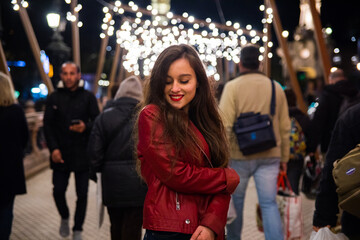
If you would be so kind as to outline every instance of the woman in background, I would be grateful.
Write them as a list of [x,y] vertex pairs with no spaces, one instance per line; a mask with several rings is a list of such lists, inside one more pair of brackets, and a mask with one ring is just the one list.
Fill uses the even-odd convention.
[[13,217],[13,209],[15,197],[18,194],[26,194],[26,189],[23,160],[25,147],[28,141],[28,127],[22,107],[17,104],[11,79],[4,73],[0,72],[0,239],[3,240],[9,239],[11,232]]
[[145,184],[141,180],[135,170],[136,162],[134,155],[134,144],[132,135],[134,124],[133,118],[137,110],[136,106],[143,97],[141,81],[135,76],[132,76],[122,81],[110,106],[96,118],[91,134],[88,148],[91,166],[93,176],[95,172],[101,173],[102,193],[103,202],[106,207],[109,214],[111,225],[111,240],[141,240],[143,206],[147,188]]

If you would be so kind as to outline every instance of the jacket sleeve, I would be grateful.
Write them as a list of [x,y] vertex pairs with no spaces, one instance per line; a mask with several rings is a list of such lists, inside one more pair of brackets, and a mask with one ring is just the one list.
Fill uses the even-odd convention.
[[59,147],[58,140],[57,140],[54,128],[55,128],[55,111],[53,107],[54,103],[54,94],[56,94],[57,93],[53,93],[47,98],[46,105],[43,122],[44,124],[44,132],[47,145],[51,153],[54,149],[58,149]]
[[90,159],[90,167],[92,175],[93,175],[97,172],[101,172],[104,159],[105,151],[105,137],[102,124],[102,115],[99,115],[96,119],[90,135],[88,147],[88,151]]
[[[171,143],[162,139],[163,133],[163,127],[161,123],[149,108],[145,108],[140,114],[138,124],[138,132],[139,136],[138,149],[138,156],[142,164],[150,167],[142,167],[142,174],[147,181],[149,176],[153,174],[164,184],[173,190],[182,193],[210,194],[223,193],[230,193],[234,191],[239,181],[239,177],[233,169],[199,167],[189,163],[195,161],[182,161],[176,158],[174,149]],[[172,159],[176,159],[173,165]]]
[[336,191],[336,186],[332,176],[333,164],[336,160],[342,157],[349,151],[357,145],[358,141],[351,135],[358,133],[351,128],[350,128],[348,123],[344,121],[344,118],[340,118],[336,123],[326,157],[325,163],[323,168],[321,177],[320,184],[316,198],[315,205],[315,210],[313,218],[313,225],[318,227],[322,227],[328,225],[335,226],[337,221],[338,205],[338,197]]
[[278,101],[279,107],[276,109],[279,109],[279,123],[281,143],[281,162],[288,162],[290,155],[290,136],[291,122],[289,117],[289,113],[287,101],[284,92],[277,82],[276,85],[278,86],[276,92],[279,96],[281,101]]
[[224,226],[226,225],[227,219],[228,207],[229,209],[230,195],[228,194],[217,194],[213,196],[213,197],[206,210],[206,213],[202,216],[201,217],[199,225],[205,226],[209,228],[215,232],[217,236],[223,235],[224,233]]
[[89,118],[88,122],[85,123],[87,132],[88,130],[90,133],[93,126],[94,122],[96,118],[99,114],[99,109],[97,101],[95,96],[91,93],[89,95],[89,107],[88,105]]

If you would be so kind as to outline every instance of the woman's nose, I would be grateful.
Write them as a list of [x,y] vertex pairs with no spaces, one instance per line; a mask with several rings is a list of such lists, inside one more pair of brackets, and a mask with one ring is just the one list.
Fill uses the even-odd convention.
[[171,90],[172,92],[176,92],[180,91],[180,87],[177,81],[174,81],[172,85]]

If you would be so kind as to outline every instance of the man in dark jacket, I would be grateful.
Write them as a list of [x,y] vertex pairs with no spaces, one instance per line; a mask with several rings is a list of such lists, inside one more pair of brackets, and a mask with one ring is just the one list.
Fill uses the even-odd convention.
[[342,69],[338,69],[331,73],[329,77],[329,85],[325,86],[319,100],[318,106],[315,113],[310,125],[310,135],[308,139],[307,146],[307,152],[312,153],[316,151],[318,144],[320,144],[321,153],[325,154],[327,151],[331,136],[335,123],[338,118],[340,114],[340,109],[345,98],[346,99],[353,99],[357,97],[358,91],[355,86],[351,82],[347,80]]
[[123,81],[120,85],[111,106],[105,110],[96,120],[90,136],[89,145],[89,152],[92,172],[101,173],[103,202],[107,209],[110,217],[111,227],[111,239],[122,240],[140,240],[141,236],[142,227],[143,205],[147,189],[145,183],[142,182],[135,170],[136,161],[134,157],[134,143],[132,139],[132,135],[134,123],[134,116],[136,115],[137,105],[143,98],[141,81],[136,76],[131,76]]
[[86,150],[89,136],[94,121],[99,112],[98,106],[95,96],[84,88],[84,81],[80,79],[81,75],[79,67],[75,63],[67,62],[62,65],[60,74],[61,80],[58,85],[58,89],[48,97],[46,107],[44,118],[44,127],[47,144],[51,154],[50,158],[51,167],[53,170],[53,194],[57,208],[61,216],[60,234],[63,238],[69,236],[69,210],[66,201],[65,195],[68,184],[69,178],[71,172],[75,172],[75,178],[77,198],[76,209],[74,218],[73,239],[77,240],[81,239],[82,226],[85,218],[87,199],[89,171],[89,161]]
[[[358,144],[360,143],[360,104],[356,104],[355,106],[351,107],[341,115],[336,123],[328,149],[320,183],[319,191],[316,198],[314,215],[313,220],[313,226],[316,231],[321,227],[329,226],[331,227],[336,226],[337,220],[337,214],[339,213],[338,204],[338,197],[336,191],[336,186],[332,175],[333,165],[334,161],[341,158]],[[351,239],[360,239],[360,219],[343,210],[342,219],[341,217],[342,232]]]

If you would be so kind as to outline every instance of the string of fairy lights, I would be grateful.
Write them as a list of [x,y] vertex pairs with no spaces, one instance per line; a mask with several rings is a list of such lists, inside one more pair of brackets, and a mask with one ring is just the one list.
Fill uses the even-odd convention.
[[[112,3],[108,3],[103,0],[97,0],[103,7],[104,17],[101,24],[101,29],[100,38],[110,37],[115,35],[117,44],[122,48],[126,50],[122,62],[124,69],[137,75],[141,73],[145,76],[149,75],[157,57],[164,49],[171,45],[178,44],[189,44],[193,46],[198,50],[200,58],[204,63],[206,67],[208,76],[213,76],[216,80],[220,79],[219,75],[216,70],[219,58],[223,58],[229,61],[236,63],[240,62],[239,55],[240,51],[243,46],[249,43],[261,45],[260,52],[265,53],[264,43],[270,48],[274,45],[266,36],[267,29],[264,27],[261,32],[256,30],[249,24],[243,27],[237,22],[226,21],[226,24],[219,24],[208,18],[204,20],[198,19],[186,12],[179,15],[169,12],[165,14],[159,14],[157,10],[150,5],[145,8],[141,8],[132,1],[127,4],[124,4],[118,0]],[[266,11],[267,18],[262,19],[262,23],[272,23],[273,17],[271,8],[266,9],[264,5],[259,6],[259,11]],[[24,0],[12,0],[14,10],[19,10],[20,5],[25,8],[29,6],[28,2]],[[66,15],[66,19],[71,22],[78,20],[74,14],[69,11]],[[78,12],[82,9],[82,4],[77,4],[73,11]],[[82,22],[78,21],[78,27],[84,26]],[[70,4],[72,0],[65,0],[66,4]],[[270,50],[267,57],[273,57]],[[260,56],[259,60],[263,60],[264,56]],[[115,24],[119,26],[115,30]]]
[[[272,47],[272,42],[268,40],[265,34],[267,30],[265,27],[262,32],[255,31],[251,25],[246,25],[244,29],[240,27],[240,23],[236,22],[227,21],[225,25],[214,23],[209,17],[205,21],[197,19],[185,12],[181,15],[176,15],[171,12],[161,15],[150,5],[145,9],[138,7],[132,0],[126,5],[116,0],[113,5],[100,0],[97,1],[103,4],[104,19],[101,26],[103,31],[100,35],[100,38],[116,35],[116,42],[127,52],[123,57],[123,66],[126,71],[139,75],[141,71],[145,76],[149,75],[151,70],[158,55],[166,48],[171,45],[178,44],[189,44],[197,48],[201,59],[207,67],[207,72],[208,76],[213,76],[217,81],[220,78],[216,71],[217,59],[224,58],[228,61],[239,62],[239,55],[241,47],[249,43],[262,45],[267,44]],[[266,9],[268,18],[262,20],[263,23],[271,23],[273,18],[272,9]],[[119,29],[115,31],[115,15],[121,15],[121,21]],[[266,6],[261,5],[259,10],[264,11]],[[264,52],[265,48],[261,46],[260,51]],[[129,17],[126,13],[134,15]],[[272,57],[271,52],[268,57]],[[263,56],[259,59],[263,61]],[[144,64],[139,64],[141,60]]]

